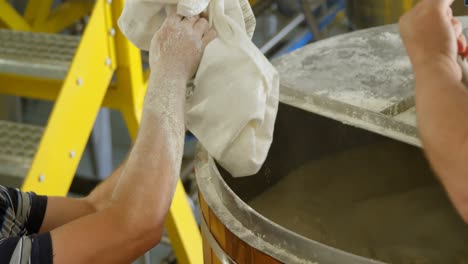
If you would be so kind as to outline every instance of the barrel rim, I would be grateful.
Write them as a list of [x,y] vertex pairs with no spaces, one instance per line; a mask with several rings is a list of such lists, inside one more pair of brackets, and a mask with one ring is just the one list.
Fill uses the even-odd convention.
[[[227,229],[251,247],[263,252],[284,263],[305,263],[309,264],[326,263],[371,264],[383,264],[383,262],[363,257],[331,247],[319,242],[306,238],[279,225],[264,217],[248,205],[238,196],[234,192],[224,180],[214,160],[203,147],[199,145],[196,161],[196,178],[199,190],[210,209]],[[372,129],[365,127],[354,119],[341,120],[332,109],[320,109],[311,102],[299,100],[300,96],[292,96],[291,90],[286,87],[282,86],[280,90],[280,99],[281,103],[309,112],[340,121],[380,134],[388,136],[377,129]],[[400,136],[392,138],[414,145],[418,145],[417,141]],[[468,24],[468,16],[457,17],[467,28]],[[304,93],[301,98],[310,98],[308,94]],[[379,27],[396,27],[396,24]]]
[[338,249],[329,246],[302,236],[281,226],[261,215],[248,205],[239,197],[235,193],[227,184],[222,177],[214,160],[203,147],[199,147],[197,155],[196,176],[198,187],[206,203],[225,227],[236,236],[244,241],[251,247],[263,252],[284,263],[305,263],[309,264],[326,263],[373,264],[383,264],[383,262],[363,257]]

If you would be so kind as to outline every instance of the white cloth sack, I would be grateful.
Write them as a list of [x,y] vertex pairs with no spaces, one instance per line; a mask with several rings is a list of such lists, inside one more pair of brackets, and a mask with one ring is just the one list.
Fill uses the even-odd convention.
[[278,109],[279,93],[279,75],[271,64],[250,40],[255,27],[255,19],[247,0],[223,0],[199,1],[195,4],[189,0],[127,0],[119,25],[123,33],[138,47],[147,50],[153,35],[158,30],[165,18],[165,7],[177,5],[178,13],[185,16],[198,14],[204,11],[208,11],[209,20],[218,33],[218,38],[209,44],[206,49],[194,81],[193,94],[187,98],[186,113],[187,126],[209,153],[221,165],[235,177],[249,176],[258,172],[266,158],[273,138],[274,125]]
[[[126,37],[139,48],[143,50],[149,50],[151,39],[163,23],[166,17],[166,8],[176,8],[179,15],[188,17],[198,15],[206,11],[211,0],[127,0],[118,23],[121,30]],[[225,13],[229,16],[241,26],[246,28],[247,34],[252,37],[255,27],[255,18],[247,0],[226,0]]]

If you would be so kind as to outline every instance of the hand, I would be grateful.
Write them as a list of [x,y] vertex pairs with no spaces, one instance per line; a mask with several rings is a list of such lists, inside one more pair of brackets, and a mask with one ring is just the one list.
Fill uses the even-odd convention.
[[160,29],[153,38],[150,49],[150,66],[155,71],[163,71],[167,73],[176,74],[187,81],[194,76],[201,60],[204,49],[212,40],[216,38],[216,32],[209,28],[209,24],[207,20],[198,16],[185,18],[173,13],[168,16]]
[[461,80],[461,70],[457,63],[457,54],[467,54],[466,44],[466,40],[462,32],[462,26],[460,22],[454,18],[450,6],[454,0],[423,0],[412,10],[403,16],[400,20],[400,32],[408,54],[413,65],[415,72],[424,67],[430,67],[437,63],[439,66],[448,67],[455,74],[457,79]]

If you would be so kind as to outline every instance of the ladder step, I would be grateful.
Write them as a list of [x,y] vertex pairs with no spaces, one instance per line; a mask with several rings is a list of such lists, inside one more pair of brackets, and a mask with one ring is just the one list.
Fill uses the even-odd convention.
[[14,74],[56,79],[63,79],[67,73],[79,43],[80,37],[74,36],[54,34],[25,32],[0,29],[0,73]]
[[6,177],[12,177],[22,181],[27,174],[30,167],[43,133],[44,128],[37,126],[23,124],[0,120],[0,175],[2,176],[2,180]]

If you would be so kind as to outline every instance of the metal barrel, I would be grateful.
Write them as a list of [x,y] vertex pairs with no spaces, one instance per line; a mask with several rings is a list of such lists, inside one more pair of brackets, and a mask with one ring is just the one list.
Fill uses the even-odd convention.
[[[281,75],[280,106],[275,127],[274,140],[266,161],[257,175],[243,178],[234,178],[226,171],[201,147],[197,155],[196,174],[200,197],[201,225],[205,263],[318,263],[322,264],[429,263],[468,263],[468,230],[454,210],[419,147],[413,98],[412,73],[395,25],[363,30],[317,42],[278,59],[274,63]],[[290,178],[299,170],[311,164],[314,172],[307,171],[304,178]],[[393,198],[412,195],[408,202]],[[314,195],[319,193],[329,195],[326,200]],[[292,185],[283,185],[293,179]],[[424,244],[433,240],[435,244]]]

